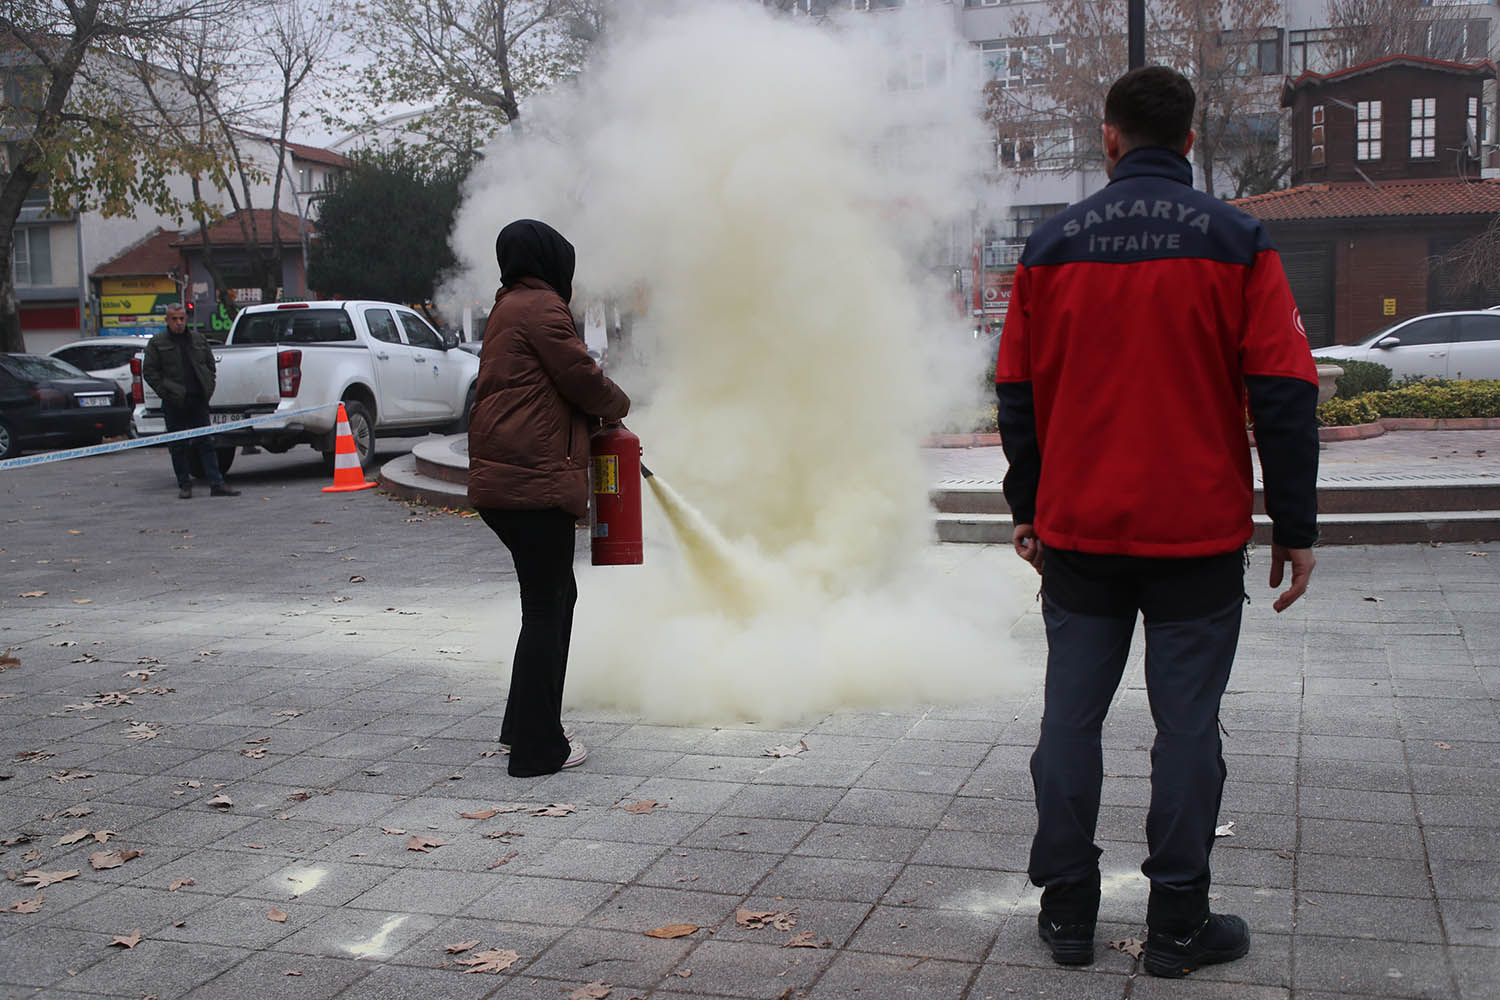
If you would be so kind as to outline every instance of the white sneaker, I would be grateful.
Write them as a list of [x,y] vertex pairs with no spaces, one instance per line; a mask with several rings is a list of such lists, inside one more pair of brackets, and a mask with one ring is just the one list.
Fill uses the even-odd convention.
[[584,762],[588,755],[586,747],[581,741],[570,739],[570,755],[562,765],[563,770],[579,766]]
[[[573,741],[575,733],[571,727],[564,727],[564,736],[570,743]],[[502,742],[498,744],[503,751],[508,752],[512,745]]]

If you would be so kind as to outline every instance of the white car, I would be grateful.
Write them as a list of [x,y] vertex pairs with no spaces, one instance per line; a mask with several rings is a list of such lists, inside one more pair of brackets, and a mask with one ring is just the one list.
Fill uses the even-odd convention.
[[1394,382],[1407,377],[1462,379],[1500,379],[1500,313],[1491,309],[1435,313],[1409,318],[1382,329],[1356,344],[1313,349],[1316,358],[1373,362],[1390,368]]
[[69,343],[50,351],[48,355],[69,363],[94,377],[112,379],[129,396],[132,385],[130,362],[132,358],[143,352],[150,338],[146,336],[97,336]]

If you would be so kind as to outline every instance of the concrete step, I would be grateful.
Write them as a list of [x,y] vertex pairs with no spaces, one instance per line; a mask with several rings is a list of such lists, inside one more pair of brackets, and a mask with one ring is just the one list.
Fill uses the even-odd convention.
[[[1500,509],[1470,511],[1348,513],[1319,516],[1320,545],[1360,545],[1490,541],[1500,539]],[[945,542],[992,544],[1009,544],[1013,520],[1008,513],[939,513],[935,519],[937,538]],[[1271,541],[1271,523],[1265,515],[1254,516],[1254,542],[1267,546]]]
[[[1500,509],[1500,480],[1410,475],[1406,476],[1331,477],[1319,482],[1318,491],[1320,518],[1332,515],[1394,513],[1406,511],[1441,512],[1467,512]],[[941,513],[964,514],[1004,514],[1009,512],[1000,484],[992,481],[947,481],[932,490],[932,504]],[[1264,513],[1262,490],[1256,488],[1254,512]]]

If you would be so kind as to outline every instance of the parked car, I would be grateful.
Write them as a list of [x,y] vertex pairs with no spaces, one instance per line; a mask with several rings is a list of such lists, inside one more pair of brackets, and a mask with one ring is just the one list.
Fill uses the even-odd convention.
[[111,380],[91,377],[81,370],[57,358],[40,355],[0,353],[0,460],[18,456],[23,447],[52,447],[99,443],[105,436],[125,435],[130,427],[131,411],[126,394]]
[[[64,361],[94,377],[111,379],[117,383],[128,398],[132,388],[131,359],[140,356],[149,340],[150,336],[99,336],[73,342],[48,352],[48,356]],[[133,437],[136,433],[133,419],[128,432]]]
[[60,359],[94,377],[113,379],[128,396],[131,390],[130,360],[144,351],[150,336],[99,336],[72,342],[48,352],[48,356]]
[[1500,379],[1500,313],[1492,310],[1473,310],[1436,313],[1409,318],[1382,329],[1356,344],[1314,349],[1313,354],[1320,358],[1374,362],[1391,369],[1394,381],[1409,377],[1464,379]]
[[[369,462],[377,434],[396,436],[465,429],[475,393],[479,359],[460,349],[456,337],[437,333],[416,311],[396,303],[360,300],[275,303],[248,307],[237,314],[225,343],[213,348],[218,375],[209,410],[213,423],[224,423],[254,416],[267,418],[255,426],[214,434],[220,469],[227,470],[238,445],[254,445],[277,454],[306,443],[323,453],[325,465],[333,469],[337,412],[331,404],[343,402],[361,464]],[[138,376],[132,381],[136,425],[142,435],[166,430],[158,396]],[[321,406],[316,412],[286,415],[295,411]]]

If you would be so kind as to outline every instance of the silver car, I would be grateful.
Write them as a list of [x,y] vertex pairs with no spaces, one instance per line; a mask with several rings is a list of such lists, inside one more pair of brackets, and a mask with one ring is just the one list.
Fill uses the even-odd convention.
[[1314,356],[1320,358],[1374,362],[1390,368],[1395,382],[1407,377],[1463,379],[1500,379],[1500,312],[1488,310],[1433,313],[1406,319],[1380,330],[1356,344],[1313,349]]

